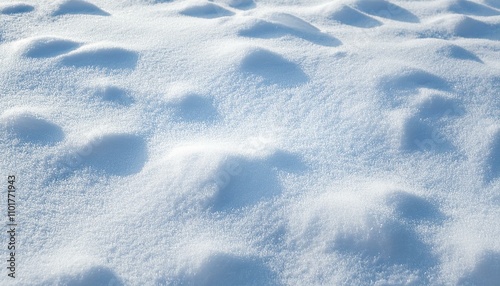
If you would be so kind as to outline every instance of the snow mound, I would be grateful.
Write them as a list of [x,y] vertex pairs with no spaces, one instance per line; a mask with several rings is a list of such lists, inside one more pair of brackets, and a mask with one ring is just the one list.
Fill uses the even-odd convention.
[[361,28],[371,28],[383,25],[383,23],[372,17],[348,5],[329,4],[328,7],[324,7],[325,13],[327,18],[342,24],[353,26]]
[[499,24],[491,23],[460,14],[458,15],[453,14],[451,15],[444,16],[437,20],[433,21],[432,25],[439,28],[439,33],[436,37],[446,38],[455,37],[497,40],[499,39],[498,32]]
[[363,0],[360,0],[355,2],[354,6],[358,9],[363,12],[371,15],[393,20],[398,21],[414,23],[419,23],[420,21],[418,17],[409,11],[400,6],[384,0],[371,0],[367,1]]
[[[359,263],[361,268],[371,269],[376,268],[383,272],[387,269],[400,267],[398,281],[411,281],[418,284],[428,283],[427,277],[413,278],[414,271],[421,269],[430,269],[438,263],[431,246],[426,242],[425,235],[415,230],[414,225],[440,225],[444,218],[440,209],[432,202],[425,198],[410,192],[382,183],[374,182],[363,184],[355,191],[332,191],[304,201],[300,203],[290,216],[290,226],[298,235],[293,239],[300,249],[314,249],[321,261],[326,254],[333,254],[352,259]],[[366,272],[360,272],[355,275],[364,276],[362,280],[369,279],[370,274]],[[333,271],[328,273],[329,277],[336,275],[333,267]]]
[[26,40],[23,48],[22,48],[24,56],[31,58],[46,58],[55,57],[69,52],[76,49],[82,45],[77,42],[67,39],[55,37],[45,36],[44,36]]
[[215,0],[215,2],[223,3],[224,4],[234,8],[245,10],[253,8],[255,8],[256,4],[255,4],[254,0]]
[[249,48],[240,63],[240,70],[245,73],[255,76],[260,81],[265,84],[275,84],[287,86],[302,84],[308,81],[308,77],[297,63],[295,63],[272,51],[262,48]]
[[213,103],[212,99],[196,94],[186,94],[186,95],[173,101],[172,104],[176,110],[175,112],[177,117],[183,120],[188,121],[213,121],[218,117],[218,113],[216,108]]
[[259,20],[253,21],[248,28],[243,29],[238,33],[242,36],[258,38],[276,38],[288,35],[294,36],[318,44],[328,46],[336,46],[341,44],[339,40],[327,34],[323,33],[317,28],[303,20],[290,14],[280,13],[276,13],[268,16],[268,20]]
[[500,11],[498,11],[487,6],[481,4],[466,0],[452,0],[447,2],[447,10],[454,13],[459,14],[479,16],[492,16],[499,15]]
[[473,270],[468,273],[461,278],[458,284],[461,285],[496,285],[500,278],[500,253],[493,251],[488,251],[482,255]]
[[188,6],[180,12],[183,15],[200,18],[212,19],[222,17],[234,15],[234,13],[218,5],[211,3],[207,3],[205,4]]
[[7,133],[23,143],[41,145],[52,145],[63,140],[64,138],[64,133],[61,127],[37,114],[29,111],[17,110],[9,110],[4,112],[0,118],[3,127],[7,132]]
[[103,44],[93,44],[84,46],[78,49],[62,55],[60,58],[61,63],[68,66],[81,67],[96,67],[114,69],[133,69],[136,65],[139,58],[139,53],[135,51],[120,47],[116,47],[105,43]]
[[[16,279],[2,274],[1,285],[498,285],[500,243],[500,157],[500,43],[500,5],[497,0],[451,0],[429,1],[383,0],[57,0],[0,1],[0,168],[4,191],[10,183],[16,188]],[[7,215],[5,196],[0,211]]]
[[449,45],[444,46],[438,50],[438,53],[442,55],[447,57],[456,59],[465,60],[475,61],[481,63],[483,63],[481,59],[475,54],[461,47],[456,45],[451,44]]
[[246,286],[259,285],[279,285],[276,280],[276,274],[269,269],[261,259],[252,257],[238,256],[222,253],[218,253],[210,256],[205,259],[200,267],[196,270],[195,274],[182,280],[179,285],[198,285],[202,286],[217,285],[225,286],[238,285]]
[[57,8],[51,15],[56,16],[72,14],[92,15],[105,16],[109,16],[109,13],[101,9],[97,6],[89,2],[81,0],[68,0],[60,3]]
[[147,160],[147,148],[145,140],[139,136],[131,134],[102,134],[91,138],[78,147],[71,153],[64,156],[59,163],[72,168],[79,168],[88,167],[93,170],[111,175],[125,176],[137,173],[141,170]]
[[118,105],[127,106],[135,102],[129,91],[123,88],[113,85],[101,85],[94,88],[94,96],[100,100]]
[[26,13],[31,12],[35,10],[35,7],[31,5],[24,3],[14,3],[10,4],[0,4],[0,14],[9,15]]
[[95,266],[90,268],[83,272],[73,275],[63,275],[52,280],[47,281],[46,284],[65,285],[73,285],[77,286],[92,285],[98,285],[117,286],[126,285],[116,275],[112,270],[106,267],[99,266]]

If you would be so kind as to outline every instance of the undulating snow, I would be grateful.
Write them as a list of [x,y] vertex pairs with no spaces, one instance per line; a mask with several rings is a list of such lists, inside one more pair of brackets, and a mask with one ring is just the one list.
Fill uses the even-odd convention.
[[8,226],[3,227],[0,285],[448,285],[500,285],[500,0],[329,0],[89,0],[4,0],[0,2],[0,131],[1,219],[7,222],[8,175],[16,176],[16,278],[9,277]]

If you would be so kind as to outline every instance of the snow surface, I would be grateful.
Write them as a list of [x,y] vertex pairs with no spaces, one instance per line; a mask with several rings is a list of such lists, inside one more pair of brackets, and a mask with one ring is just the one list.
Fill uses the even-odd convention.
[[[500,285],[500,0],[389,1],[385,0],[199,0],[5,1],[0,2],[0,167],[4,191],[8,174],[17,175],[17,279],[8,278],[3,264],[0,285]],[[3,230],[4,257],[8,257],[6,234]],[[6,214],[6,194],[1,201],[1,214]]]

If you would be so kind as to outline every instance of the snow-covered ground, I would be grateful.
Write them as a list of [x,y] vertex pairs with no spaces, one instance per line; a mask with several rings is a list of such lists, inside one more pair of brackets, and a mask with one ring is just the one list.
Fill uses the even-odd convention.
[[358,0],[191,0],[165,1],[143,0],[38,0],[4,1],[0,1],[0,131],[1,219],[7,223],[8,185],[15,186],[15,278],[9,277],[9,226],[2,226],[1,285],[500,285],[500,0]]

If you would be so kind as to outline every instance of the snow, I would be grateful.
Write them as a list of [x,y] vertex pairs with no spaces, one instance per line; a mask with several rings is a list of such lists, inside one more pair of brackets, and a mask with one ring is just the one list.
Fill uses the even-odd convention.
[[[8,277],[4,263],[0,285],[498,285],[500,269],[500,41],[500,3],[496,0],[445,0],[433,1],[375,0],[194,0],[10,1],[0,2],[0,169],[5,191],[9,174],[15,176],[17,212],[16,279]],[[6,193],[0,206],[2,214],[7,214]],[[7,235],[0,241],[7,259]]]

